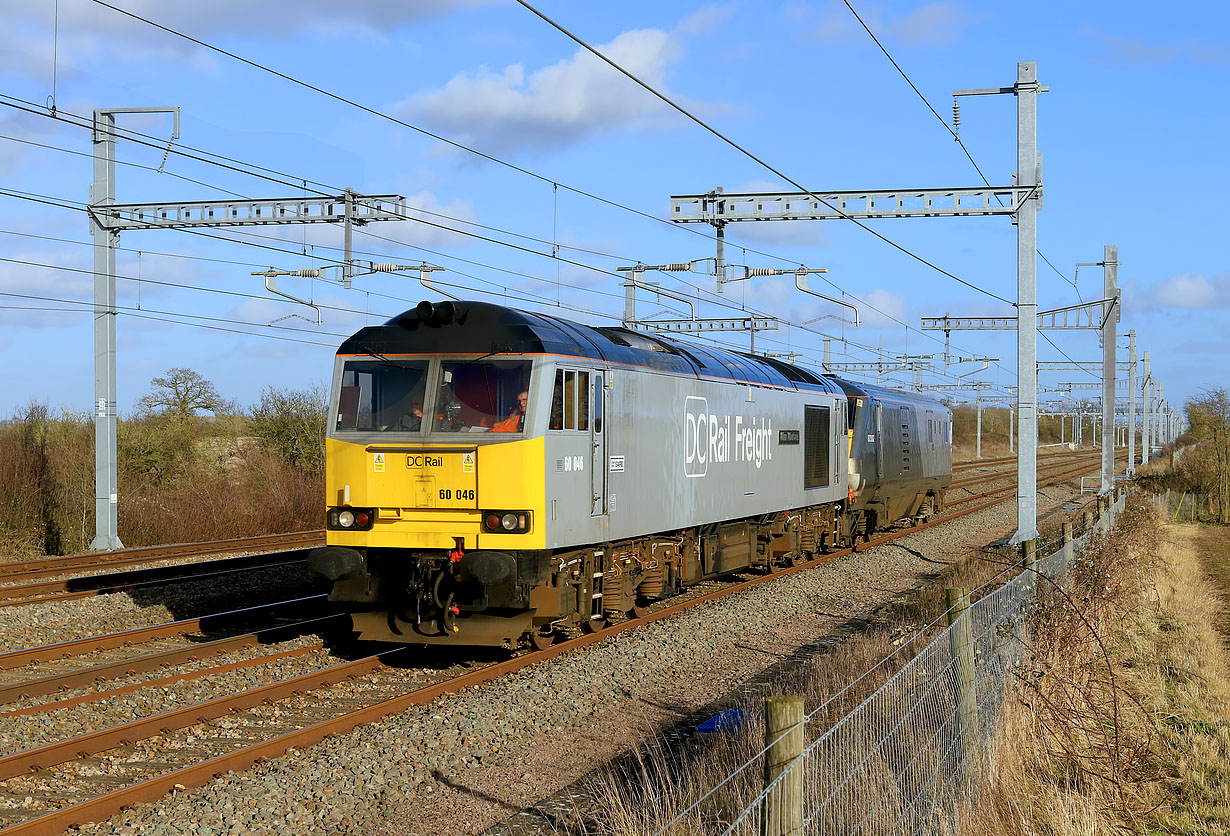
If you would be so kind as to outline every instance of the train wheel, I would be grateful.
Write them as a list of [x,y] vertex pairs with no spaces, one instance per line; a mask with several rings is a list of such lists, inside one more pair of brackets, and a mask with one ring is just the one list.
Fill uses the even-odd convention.
[[630,619],[636,619],[643,618],[649,614],[650,610],[648,606],[638,604],[631,607],[627,612],[627,617]]
[[543,629],[533,630],[528,633],[529,643],[534,650],[545,650],[553,645],[556,639],[556,631],[549,627]]
[[608,620],[604,617],[599,618],[591,618],[586,620],[581,623],[581,628],[584,633],[595,633],[601,630],[607,626]]

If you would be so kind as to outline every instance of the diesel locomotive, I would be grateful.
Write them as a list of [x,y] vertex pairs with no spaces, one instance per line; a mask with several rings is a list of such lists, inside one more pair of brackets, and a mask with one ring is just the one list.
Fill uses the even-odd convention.
[[542,647],[563,626],[599,629],[613,613],[631,612],[699,581],[746,569],[793,564],[903,518],[922,519],[940,509],[951,471],[951,415],[945,406],[924,398],[820,375],[776,359],[708,347],[615,327],[593,327],[482,302],[425,302],[381,325],[364,328],[342,343],[335,360],[326,443],[326,546],[310,553],[309,569],[349,611],[361,638],[405,643],[513,646],[523,640]]

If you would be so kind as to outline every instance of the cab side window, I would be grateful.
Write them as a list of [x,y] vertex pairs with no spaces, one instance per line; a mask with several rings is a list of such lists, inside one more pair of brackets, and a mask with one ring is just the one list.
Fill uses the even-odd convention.
[[550,430],[589,430],[589,371],[559,369],[556,373],[549,426]]

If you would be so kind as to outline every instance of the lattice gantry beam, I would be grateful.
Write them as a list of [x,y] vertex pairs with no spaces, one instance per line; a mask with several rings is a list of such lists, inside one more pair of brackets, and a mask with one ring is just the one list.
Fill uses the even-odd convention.
[[[1037,328],[1043,330],[1101,330],[1108,302],[1117,309],[1118,299],[1099,301],[1045,311],[1037,312]],[[921,330],[1016,330],[1018,318],[1014,316],[996,317],[959,317],[921,317]]]
[[651,320],[628,322],[636,328],[648,332],[698,332],[721,331],[746,331],[779,330],[779,319],[752,317],[750,318],[716,319]]
[[[161,228],[282,224],[289,223],[342,223],[348,219],[346,195],[336,197],[245,200],[195,201],[164,203],[93,205],[90,212],[100,226],[113,231]],[[351,222],[360,225],[372,221],[407,220],[411,215],[404,198],[398,195],[353,195],[348,216]]]
[[901,218],[912,217],[943,217],[1015,214],[1026,196],[1039,193],[1041,187],[994,187],[959,189],[877,190],[814,192],[746,193],[715,192],[701,195],[672,195],[670,219],[674,222],[718,224],[741,221]]
[[[1084,362],[1041,361],[1036,364],[1039,371],[1081,370],[1089,371],[1101,375],[1102,371],[1102,363]],[[1127,371],[1131,368],[1129,362],[1118,362],[1115,367],[1119,371]]]

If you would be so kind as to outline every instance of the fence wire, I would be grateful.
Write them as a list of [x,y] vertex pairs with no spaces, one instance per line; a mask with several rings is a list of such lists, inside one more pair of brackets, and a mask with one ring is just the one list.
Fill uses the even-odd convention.
[[[1013,671],[1023,663],[1025,621],[1039,584],[1064,584],[1075,552],[1088,546],[1093,534],[1086,533],[1048,556],[1037,559],[1033,573],[1027,571],[976,602],[866,700],[815,737],[795,763],[772,782],[719,833],[752,836],[782,833],[800,836],[926,836],[955,833],[960,800],[969,798],[973,776],[990,766],[994,738]],[[1125,503],[1121,496],[1096,523],[1095,532],[1107,532]],[[798,793],[801,775],[802,819],[794,805],[783,805],[789,795]]]
[[1166,490],[1163,494],[1154,497],[1154,501],[1170,521],[1198,521],[1205,517],[1215,515],[1217,511],[1216,504],[1211,496],[1204,494]]

